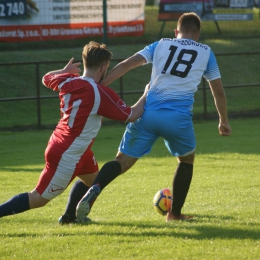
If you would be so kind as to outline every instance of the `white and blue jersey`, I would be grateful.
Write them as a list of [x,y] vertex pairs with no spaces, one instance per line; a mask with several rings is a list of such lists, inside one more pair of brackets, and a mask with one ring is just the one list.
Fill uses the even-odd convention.
[[148,63],[153,63],[152,69],[150,85],[146,100],[145,110],[141,118],[134,123],[128,124],[119,148],[122,153],[135,158],[139,158],[150,152],[153,145],[159,137],[163,137],[166,147],[173,156],[185,156],[194,152],[196,147],[196,141],[192,119],[192,112],[194,99],[194,95],[203,75],[207,81],[211,81],[220,78],[220,73],[215,56],[209,46],[201,44],[189,39],[162,39],[159,41],[151,44],[140,51],[138,53],[144,57]]
[[194,99],[194,94],[197,90],[197,87],[200,83],[202,75],[209,81],[220,78],[220,74],[214,53],[212,51],[209,46],[196,42],[190,39],[175,39],[165,38],[153,43],[138,52],[141,55],[146,59],[147,63],[153,63],[150,85],[150,89],[147,96],[147,100],[145,108],[147,110],[156,110],[162,108],[176,109],[181,112],[187,112],[192,111]]

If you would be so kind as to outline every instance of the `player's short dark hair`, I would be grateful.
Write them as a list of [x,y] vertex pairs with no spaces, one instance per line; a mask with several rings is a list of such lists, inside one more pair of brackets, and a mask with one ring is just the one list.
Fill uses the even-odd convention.
[[177,29],[184,33],[196,33],[200,32],[201,26],[201,20],[199,16],[196,13],[192,12],[188,12],[190,13],[186,13],[182,14],[178,20],[177,27]]
[[105,44],[101,44],[94,41],[90,41],[89,44],[86,44],[83,49],[82,56],[84,67],[89,68],[94,68],[94,69],[99,67],[103,64],[106,63],[111,60],[112,56],[113,56],[112,52],[110,52]]

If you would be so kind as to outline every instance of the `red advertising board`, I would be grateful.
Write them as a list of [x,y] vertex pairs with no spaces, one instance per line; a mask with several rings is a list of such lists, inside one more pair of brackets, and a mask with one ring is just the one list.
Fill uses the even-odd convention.
[[[2,0],[0,3],[0,41],[16,42],[29,41],[61,40],[93,36],[103,36],[103,11],[102,0],[51,0],[47,1],[43,0]],[[107,36],[112,37],[125,36],[129,35],[136,36],[141,36],[144,32],[144,14],[145,0],[133,0],[130,2],[126,0],[109,0],[107,3]]]

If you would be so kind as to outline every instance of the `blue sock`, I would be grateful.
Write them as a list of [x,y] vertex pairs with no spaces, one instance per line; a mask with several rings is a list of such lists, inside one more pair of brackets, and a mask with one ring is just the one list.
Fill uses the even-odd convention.
[[0,217],[16,214],[21,213],[30,209],[29,204],[29,197],[28,193],[21,193],[23,194],[19,194],[13,197],[4,203],[0,205]]
[[67,215],[68,218],[73,220],[76,219],[76,208],[78,203],[89,189],[89,187],[85,185],[82,181],[78,180],[77,180],[72,187],[70,193],[69,198],[67,203],[67,207],[64,215]]

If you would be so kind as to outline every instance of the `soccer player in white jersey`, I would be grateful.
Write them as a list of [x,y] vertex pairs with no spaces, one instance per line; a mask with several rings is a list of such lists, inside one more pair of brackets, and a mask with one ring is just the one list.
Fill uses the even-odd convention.
[[[20,213],[35,208],[41,207],[45,205],[51,200],[62,193],[76,176],[80,179],[75,183],[70,196],[70,207],[65,211],[69,214],[65,214],[61,217],[60,222],[65,223],[76,222],[75,211],[79,201],[91,185],[98,172],[98,166],[91,148],[95,138],[100,130],[102,117],[123,121],[133,122],[141,116],[145,100],[145,93],[133,107],[127,106],[114,91],[99,84],[100,80],[106,75],[112,55],[105,44],[101,44],[92,41],[83,48],[82,57],[84,68],[83,76],[79,76],[80,68],[78,67],[81,63],[73,63],[73,57],[63,69],[49,72],[43,78],[43,84],[47,87],[55,91],[59,91],[61,118],[58,123],[49,140],[45,153],[45,167],[40,176],[37,184],[34,190],[16,195],[6,202],[0,205],[0,217]],[[76,194],[73,190],[77,190]]]
[[201,80],[202,76],[208,81],[214,98],[219,117],[218,131],[221,136],[227,136],[231,134],[231,128],[228,121],[227,104],[219,70],[215,56],[209,46],[197,42],[200,34],[201,20],[195,13],[185,13],[178,20],[174,39],[167,38],[153,43],[129,58],[123,61],[113,68],[100,83],[107,85],[130,70],[148,63],[152,63],[152,69],[150,87],[147,96],[143,116],[134,123],[128,124],[115,159],[105,164],[100,171],[92,186],[77,206],[77,217],[82,220],[90,211],[89,203],[93,201],[109,182],[132,167],[137,160],[149,152],[157,139],[162,137],[169,152],[178,159],[178,165],[173,177],[172,187],[173,197],[171,208],[166,217],[166,221],[188,219],[192,216],[185,216],[181,211],[188,193],[193,173],[196,143],[192,119],[192,114],[194,95]]

